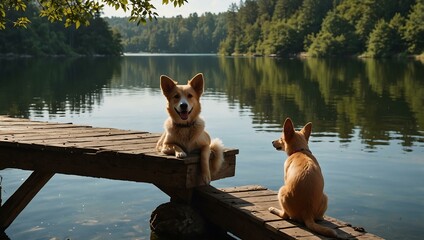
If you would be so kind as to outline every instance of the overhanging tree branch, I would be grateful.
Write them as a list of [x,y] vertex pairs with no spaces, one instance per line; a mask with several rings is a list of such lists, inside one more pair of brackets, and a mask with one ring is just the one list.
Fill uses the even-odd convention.
[[[155,6],[151,4],[151,0],[35,0],[2,0],[0,3],[0,29],[6,29],[6,22],[13,22],[13,26],[26,27],[30,22],[26,16],[21,16],[15,19],[10,19],[9,16],[12,11],[23,15],[28,4],[36,4],[40,9],[40,17],[47,17],[50,22],[63,21],[66,27],[73,25],[77,28],[82,24],[89,25],[91,19],[100,14],[106,5],[113,7],[117,10],[121,9],[125,11],[125,12],[130,11],[130,21],[135,22],[138,24],[146,22],[147,19],[151,20],[156,19],[158,15]],[[181,7],[188,0],[163,0],[161,4],[168,4],[173,3],[174,7]]]

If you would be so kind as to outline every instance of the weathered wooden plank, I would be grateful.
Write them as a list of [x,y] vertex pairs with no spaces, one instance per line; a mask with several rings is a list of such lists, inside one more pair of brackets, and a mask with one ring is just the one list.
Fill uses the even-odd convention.
[[228,193],[239,192],[244,192],[257,191],[266,190],[268,189],[264,187],[259,185],[248,185],[244,186],[238,186],[225,188],[219,189],[219,193],[222,192]]
[[[30,120],[24,121],[19,121],[19,119],[17,118],[13,121],[5,121],[0,119],[0,126],[25,126],[23,127],[38,125],[43,125],[47,123],[48,122],[34,121],[28,121]],[[49,123],[52,124],[56,124],[54,123]],[[70,123],[66,123],[64,124],[68,124]]]
[[70,142],[81,142],[100,141],[122,141],[139,140],[152,141],[150,140],[156,141],[160,138],[158,134],[147,133],[143,134],[130,134],[126,133],[124,134],[117,134],[106,136],[98,136],[88,137],[90,136],[84,137],[76,137],[76,138],[69,141]]
[[275,199],[277,199],[274,192],[273,191],[265,190],[256,190],[258,191],[253,191],[235,192],[229,193],[229,195],[225,195],[226,197],[230,196],[234,198],[245,198],[261,196],[274,196]]
[[99,149],[91,148],[93,149],[87,148],[77,148],[69,146],[69,147],[61,145],[56,146],[52,145],[39,144],[35,144],[16,142],[12,142],[0,141],[0,147],[16,149],[15,148],[21,149],[21,151],[26,151],[26,149],[34,150],[51,151],[55,152],[76,153],[94,153],[98,151],[99,151]]
[[141,140],[128,143],[125,141],[116,142],[110,141],[99,142],[96,144],[86,143],[88,144],[78,143],[79,144],[73,143],[65,143],[49,144],[55,146],[62,146],[75,148],[80,149],[96,149],[102,151],[113,151],[119,153],[134,154],[132,155],[148,154],[146,153],[158,155],[160,154],[155,151],[156,141],[146,141]]
[[[281,231],[294,237],[297,239],[307,240],[312,239],[332,239],[322,236],[320,236],[316,235],[308,230],[304,225],[291,220],[284,220],[280,219],[276,221],[268,221],[265,223],[265,227],[271,231]],[[333,229],[337,229],[336,225],[331,226],[325,225],[327,226],[333,228]],[[321,223],[324,221],[320,221],[319,224],[324,225],[324,224]],[[344,236],[348,238],[348,237],[350,236]]]
[[45,143],[61,141],[64,142],[64,141],[72,143],[85,142],[108,141],[119,141],[128,140],[147,139],[151,139],[151,138],[155,139],[159,138],[158,134],[147,133],[141,134],[127,133],[125,132],[110,134],[95,135],[96,132],[93,132],[91,136],[87,134],[81,135],[75,135],[70,133],[64,134],[63,132],[57,133],[46,134],[39,132],[31,135],[21,136],[22,137],[6,136],[9,140],[0,139],[0,140],[5,141],[14,141],[12,140],[23,142],[39,142],[41,141]]
[[99,146],[99,149],[102,149],[111,151],[115,151],[119,153],[130,152],[133,154],[143,155],[148,153],[152,153],[157,155],[155,149],[154,151],[155,143],[149,143],[151,144],[146,143],[148,144],[136,144],[128,145],[108,146]]
[[[20,143],[37,144],[45,145],[64,146],[82,147],[86,146],[83,144],[93,145],[93,143],[97,143],[98,146],[102,146],[104,144],[108,144],[114,141],[116,143],[123,145],[122,143],[137,143],[150,142],[154,142],[156,138],[147,137],[145,138],[134,136],[118,136],[116,137],[110,137],[88,138],[72,138],[74,137],[66,138],[62,138],[52,139],[24,140],[19,141]],[[129,140],[133,140],[132,142]],[[126,144],[129,145],[131,144]]]
[[67,133],[65,132],[74,133],[81,133],[100,132],[107,131],[113,134],[117,132],[120,134],[144,134],[149,132],[142,131],[126,130],[110,128],[103,128],[99,127],[93,128],[92,126],[72,124],[73,123],[58,123],[52,122],[34,121],[28,120],[30,119],[11,118],[0,116],[0,135],[7,133],[6,130],[16,130],[14,131],[10,131],[10,134],[16,134],[28,132],[29,133],[40,133],[40,131],[46,134]]
[[29,177],[18,189],[5,203],[4,205],[0,207],[0,228],[4,231],[14,220],[22,211],[35,196],[42,188],[53,176],[55,172],[35,171]]
[[271,221],[282,220],[279,217],[269,212],[268,209],[260,206],[255,205],[249,206],[247,204],[243,206],[232,206],[235,207],[240,211],[244,212],[247,214],[257,222],[261,224],[262,225],[266,223],[264,222]]
[[103,149],[118,151],[130,151],[134,150],[139,152],[131,152],[134,154],[146,153],[145,149],[149,149],[149,152],[154,152],[156,141],[153,139],[147,138],[145,139],[132,139],[135,141],[129,141],[127,145],[125,140],[121,141],[116,140],[112,141],[100,141],[96,143],[90,142],[80,142],[82,143],[69,142],[66,140],[60,139],[53,141],[46,141],[42,140],[36,141],[24,141],[16,142],[0,141],[0,146],[19,147],[26,148],[39,149],[57,151],[80,151],[91,152]]
[[78,138],[91,137],[107,137],[123,135],[134,135],[138,137],[155,137],[159,135],[145,132],[133,132],[113,130],[97,130],[93,129],[93,131],[87,131],[83,130],[79,131],[44,131],[42,132],[38,131],[23,133],[9,132],[11,133],[4,133],[0,131],[0,140],[11,141],[29,140],[48,139]]
[[54,128],[53,126],[49,128],[48,127],[42,128],[22,128],[4,127],[0,127],[0,135],[15,135],[19,137],[19,135],[24,135],[43,134],[41,135],[48,134],[62,134],[72,132],[95,132],[96,130],[88,126],[85,128],[77,127],[70,125],[72,126],[70,126],[66,128]]
[[318,239],[316,240],[321,239],[326,237],[319,236],[319,237],[314,234],[311,232],[299,227],[295,227],[291,228],[288,228],[280,229],[280,232],[282,232],[296,239]]
[[254,205],[254,204],[258,205],[265,202],[276,202],[277,204],[279,203],[275,201],[277,200],[275,195],[273,196],[259,196],[247,198],[221,198],[221,201],[235,206],[236,205],[238,205],[238,207],[241,207],[247,204],[248,205]]
[[[340,239],[383,239],[378,236],[368,233],[359,228],[359,232],[356,227],[353,227],[349,224],[334,218],[328,217],[330,216],[325,216],[325,220],[316,222],[319,224],[333,229],[335,229]],[[312,233],[302,224],[291,221],[280,220],[278,221],[272,221],[266,222],[265,226],[269,229],[273,231],[282,231],[295,237],[301,239],[331,239],[326,237],[316,235]],[[308,233],[304,232],[310,232]]]
[[40,131],[47,134],[54,134],[59,132],[62,133],[83,133],[104,132],[118,132],[139,133],[146,133],[141,131],[136,131],[110,128],[106,128],[96,127],[94,128],[90,126],[61,129],[49,128],[37,129],[29,128],[22,127],[24,128],[17,128],[18,132],[14,131],[9,131],[9,129],[12,130],[16,130],[14,127],[5,125],[6,126],[0,126],[0,132],[4,133],[17,134],[33,133],[40,132]]
[[[75,125],[68,123],[47,123],[30,125],[26,125],[26,123],[21,123],[23,124],[18,124],[12,125],[12,129],[20,130],[18,129],[20,129],[24,131],[27,130],[38,130],[42,131],[44,129],[50,129],[48,130],[57,129],[69,129],[88,128],[93,128],[90,126],[79,125]],[[11,127],[6,127],[9,128]]]
[[[252,202],[247,205],[240,205],[242,204],[235,206],[237,207],[244,210],[259,212],[263,212],[267,213],[265,214],[267,217],[269,212],[269,207],[279,207],[277,201],[274,201],[270,200],[272,201],[253,202]],[[270,219],[262,219],[266,221],[271,220],[269,221],[274,220],[276,215],[272,214],[268,216],[271,216]],[[278,219],[279,219],[279,217],[275,218]]]
[[[138,155],[136,154],[142,154],[148,156],[152,156],[150,155],[156,156],[160,156],[166,158],[176,158],[173,156],[171,156],[158,153],[157,152],[155,149],[151,149],[147,148],[148,149],[143,148],[141,149],[128,149],[124,150],[122,149],[117,152],[121,153],[132,154]],[[104,148],[99,148],[102,149]],[[183,160],[186,161],[188,160]]]
[[212,193],[216,199],[231,205],[238,205],[238,207],[242,207],[242,205],[246,204],[250,206],[260,205],[262,207],[267,207],[267,208],[272,206],[277,207],[278,205],[277,197],[275,192],[266,189],[262,190],[264,188],[255,188],[257,189],[252,188],[252,191],[245,191],[248,189],[238,189],[234,192],[226,192]]
[[281,218],[277,218],[276,220],[272,221],[270,220],[266,222],[265,227],[269,228],[271,230],[275,231],[279,231],[279,229],[290,228],[297,227],[297,224],[291,221],[282,220]]
[[106,140],[98,141],[98,143],[94,142],[81,143],[71,143],[69,144],[74,144],[79,147],[93,146],[95,147],[106,148],[113,147],[117,149],[133,149],[146,148],[146,147],[150,148],[154,150],[156,146],[157,140],[157,138],[147,138],[145,139],[138,139],[116,140],[109,140],[111,141]]
[[258,197],[269,197],[268,201],[273,202],[275,202],[275,204],[270,204],[270,206],[278,206],[277,198],[274,193],[267,191],[252,191],[250,192],[239,192],[224,194],[218,194],[214,195],[215,198],[225,202],[229,202],[235,204],[237,204],[237,200],[241,198],[246,199]]

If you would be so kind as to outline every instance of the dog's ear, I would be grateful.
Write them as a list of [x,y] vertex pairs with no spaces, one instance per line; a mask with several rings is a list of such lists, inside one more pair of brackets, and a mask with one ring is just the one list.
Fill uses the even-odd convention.
[[293,136],[295,132],[293,123],[291,119],[287,117],[284,123],[283,129],[284,133],[284,137],[285,141],[289,141]]
[[305,137],[306,139],[306,141],[308,141],[311,134],[312,128],[312,123],[310,122],[306,124],[301,130],[301,131]]
[[202,95],[204,88],[204,81],[203,74],[201,73],[197,73],[192,79],[188,81],[188,84],[195,90],[199,97]]
[[163,93],[166,96],[174,89],[177,83],[177,82],[173,80],[167,76],[165,75],[161,75],[160,78],[160,86]]

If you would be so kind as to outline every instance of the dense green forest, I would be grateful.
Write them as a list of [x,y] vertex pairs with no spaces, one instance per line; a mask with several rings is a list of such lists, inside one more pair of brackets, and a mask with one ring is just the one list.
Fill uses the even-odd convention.
[[[39,17],[39,10],[34,4],[30,4],[23,14],[32,22],[25,28],[13,28],[13,22],[7,22],[6,30],[0,30],[0,54],[41,55],[118,55],[124,52],[207,53],[265,55],[289,56],[304,53],[310,56],[344,56],[359,55],[373,57],[384,57],[396,55],[424,54],[424,0],[244,0],[237,4],[230,5],[227,12],[217,14],[207,13],[200,15],[194,13],[187,17],[160,18],[156,21],[148,22],[144,25],[136,25],[127,18],[105,18],[95,17],[87,28],[82,26],[78,29],[71,27],[65,28],[63,23],[50,23],[47,19]],[[10,10],[7,14],[13,18],[18,13]]]
[[122,18],[112,18],[107,20],[114,29],[118,29],[123,37],[124,51],[135,52],[219,52],[227,55],[231,54],[290,55],[306,52],[309,56],[361,55],[375,57],[382,57],[400,54],[420,54],[424,52],[424,0],[268,0],[246,0],[236,4],[232,4],[225,13],[215,14],[207,13],[200,16],[194,13],[187,18],[179,16],[171,18],[162,18],[157,21],[149,22],[143,27],[128,23],[128,19]]
[[227,30],[227,21],[226,14],[219,14],[205,13],[200,16],[196,13],[192,13],[186,18],[179,16],[171,18],[160,18],[156,21],[148,22],[144,25],[140,26],[128,21],[128,18],[118,18],[114,17],[105,19],[115,31],[119,31],[122,37],[125,52],[156,52],[179,53],[216,53],[221,42],[225,39]]
[[29,4],[25,12],[18,13],[14,11],[9,11],[7,15],[13,18],[22,17],[22,14],[32,22],[24,28],[14,27],[11,21],[6,23],[6,28],[0,31],[0,55],[29,55],[33,56],[54,55],[120,55],[123,51],[121,43],[121,38],[118,32],[113,32],[105,20],[99,17],[92,19],[89,26],[82,26],[77,29],[70,27],[66,28],[62,22],[57,22],[51,23],[45,18],[39,17],[39,10],[35,4]]

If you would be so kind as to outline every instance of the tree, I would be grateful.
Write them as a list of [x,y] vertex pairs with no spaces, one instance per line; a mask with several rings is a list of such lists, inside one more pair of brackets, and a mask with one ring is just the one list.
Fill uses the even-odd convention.
[[258,7],[259,16],[261,19],[261,21],[270,20],[273,15],[274,11],[275,4],[276,0],[259,0],[257,1]]
[[304,0],[277,0],[273,16],[274,20],[287,19],[292,15],[293,15],[296,10],[302,5],[303,1]]
[[422,0],[345,0],[338,3],[334,4],[333,8],[326,16],[321,26],[321,30],[316,34],[310,34],[305,45],[310,55],[317,56],[345,55],[360,54],[365,52],[369,56],[379,57],[392,55],[405,52],[407,44],[411,53],[420,53],[420,49],[413,46],[422,46],[423,32],[424,10]]
[[238,11],[239,23],[244,26],[247,25],[252,25],[255,23],[258,16],[258,6],[256,1],[252,0],[246,0],[242,6],[240,7]]
[[408,44],[408,50],[410,53],[417,54],[424,52],[424,23],[423,25],[424,19],[424,4],[422,0],[417,0],[417,3],[413,6],[411,11],[406,21],[404,32],[404,38]]
[[314,56],[323,57],[321,56],[344,55],[348,55],[356,53],[358,50],[358,43],[359,41],[357,36],[355,33],[355,29],[353,25],[349,23],[350,22],[339,14],[337,14],[334,10],[329,12],[322,23],[322,27],[318,34],[315,37],[313,34],[309,35],[309,46],[306,46],[309,55]]
[[[77,29],[82,24],[89,25],[91,19],[100,14],[105,5],[113,7],[117,10],[122,9],[125,11],[131,11],[131,16],[129,20],[139,24],[146,21],[147,18],[151,20],[159,15],[155,12],[155,7],[150,2],[150,0],[88,0],[84,1],[80,0],[39,0],[35,1],[27,0],[2,0],[0,4],[0,29],[6,29],[6,22],[12,22],[14,26],[20,26],[25,27],[31,22],[27,17],[23,15],[27,8],[27,4],[36,4],[40,11],[40,16],[45,17],[51,22],[60,21],[64,20],[64,23],[67,27],[74,24]],[[188,0],[162,0],[163,4],[173,3],[175,7],[177,6],[181,6]],[[20,13],[16,18],[10,18],[9,11]]]
[[[28,19],[33,23],[26,28],[20,28],[8,27],[0,32],[0,55],[6,54],[29,55],[34,56],[57,55],[122,55],[121,37],[119,33],[112,31],[107,23],[101,18],[97,17],[91,20],[91,23],[89,27],[82,26],[77,30],[73,28],[66,28],[60,23],[51,23],[45,18],[39,17],[39,9],[30,4],[25,13]],[[16,14],[14,11],[11,15]]]
[[368,44],[368,54],[373,57],[385,57],[389,55],[393,54],[393,47],[392,43],[396,33],[384,19],[381,19],[376,25],[374,30],[371,32],[370,37]]
[[227,35],[224,41],[222,41],[219,48],[221,53],[227,55],[234,53],[235,46],[236,44],[237,36],[239,36],[241,31],[237,17],[237,13],[239,9],[237,5],[233,3],[232,3],[229,8],[226,14],[227,25],[226,26],[227,31]]

